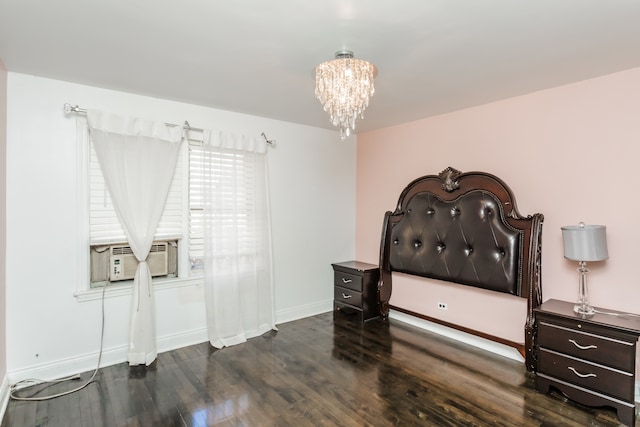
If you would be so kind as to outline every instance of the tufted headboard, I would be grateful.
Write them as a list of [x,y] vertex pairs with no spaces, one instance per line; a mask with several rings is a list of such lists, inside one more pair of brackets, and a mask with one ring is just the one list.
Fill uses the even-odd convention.
[[[526,359],[527,369],[533,370],[533,309],[542,303],[540,275],[541,237],[543,214],[536,214],[524,217],[518,212],[513,194],[505,183],[493,175],[482,172],[461,172],[450,167],[436,175],[428,175],[414,180],[402,191],[395,211],[385,213],[381,242],[379,296],[380,311],[383,318],[388,316],[392,284],[392,272],[401,272],[510,294],[528,299],[524,347],[465,328],[457,328],[517,347]],[[427,318],[440,323],[437,319]]]

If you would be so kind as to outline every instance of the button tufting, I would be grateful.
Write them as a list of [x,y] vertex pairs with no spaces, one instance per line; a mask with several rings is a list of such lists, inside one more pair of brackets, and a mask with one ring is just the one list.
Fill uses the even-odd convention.
[[[510,254],[517,252],[523,238],[519,232],[502,223],[502,205],[482,193],[472,192],[453,201],[444,201],[430,195],[422,197],[422,193],[416,195],[403,206],[404,217],[396,224],[390,222],[386,225],[392,228],[388,243],[390,247],[389,260],[390,266],[412,274],[443,277],[447,280],[462,283],[471,283],[475,286],[479,286],[478,281],[490,281],[486,288],[512,291],[520,279],[518,257]],[[429,257],[427,262],[422,256]],[[467,220],[472,224],[467,225]]]
[[495,261],[500,261],[505,258],[506,254],[505,250],[502,248],[498,248],[495,253],[493,257],[497,260]]

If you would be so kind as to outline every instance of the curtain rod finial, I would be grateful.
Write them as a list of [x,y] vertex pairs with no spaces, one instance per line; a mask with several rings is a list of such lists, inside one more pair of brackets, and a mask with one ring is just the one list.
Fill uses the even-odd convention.
[[86,113],[86,110],[82,109],[77,105],[73,106],[71,104],[67,103],[66,102],[63,106],[64,113],[66,114],[70,114],[71,112],[80,113]]
[[274,145],[275,141],[276,140],[269,140],[266,136],[264,132],[262,132],[261,135],[264,139],[266,143],[270,145]]

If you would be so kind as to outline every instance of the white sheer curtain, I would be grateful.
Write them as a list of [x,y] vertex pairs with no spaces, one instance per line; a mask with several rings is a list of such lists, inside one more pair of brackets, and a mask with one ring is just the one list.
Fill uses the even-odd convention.
[[272,329],[276,330],[274,310],[270,224],[266,159],[266,145],[264,141],[220,132],[205,131],[203,147],[205,242],[204,268],[205,272],[205,291],[208,333],[211,344],[217,348],[238,344]]
[[127,118],[88,109],[87,116],[91,135],[100,166],[115,209],[130,246],[139,263],[134,279],[131,311],[128,359],[130,365],[151,364],[156,358],[155,312],[151,287],[151,274],[146,262],[164,206],[175,168],[183,132],[182,127],[171,127],[161,123],[131,118]]

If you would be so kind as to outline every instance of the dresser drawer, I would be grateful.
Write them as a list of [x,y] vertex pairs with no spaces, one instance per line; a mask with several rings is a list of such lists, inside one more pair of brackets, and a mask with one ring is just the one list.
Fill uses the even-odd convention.
[[600,365],[595,364],[548,350],[544,349],[540,349],[538,357],[538,366],[540,374],[546,374],[589,389],[594,390],[607,395],[626,400],[633,395],[634,385],[634,374],[616,370]]
[[362,294],[356,291],[338,286],[334,286],[334,301],[339,302],[345,303],[355,307],[362,308]]
[[543,321],[538,324],[538,342],[540,347],[552,350],[589,361],[607,365],[614,368],[632,373],[635,365],[635,353],[633,349],[635,344],[622,340],[600,336],[586,331],[581,331],[580,324],[574,329]]
[[362,277],[344,272],[340,271],[334,271],[334,285],[341,287],[346,288],[360,292],[363,290],[362,283]]

